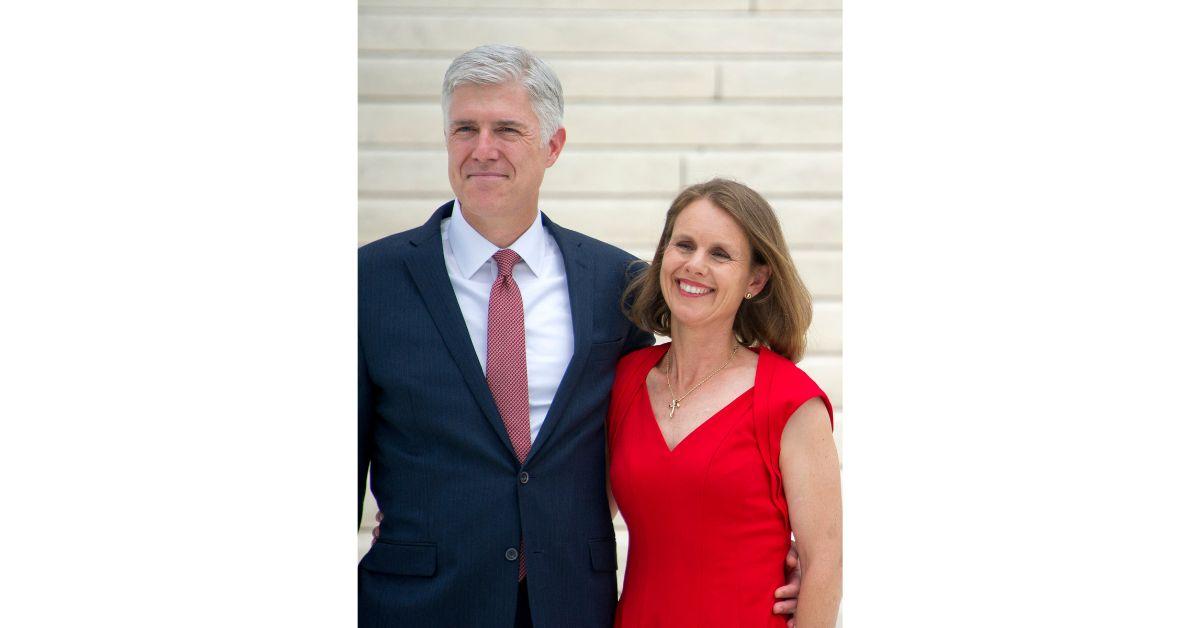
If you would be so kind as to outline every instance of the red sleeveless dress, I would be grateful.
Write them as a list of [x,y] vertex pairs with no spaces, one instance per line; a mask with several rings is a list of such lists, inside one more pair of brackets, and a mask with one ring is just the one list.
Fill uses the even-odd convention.
[[707,420],[669,451],[652,412],[645,382],[650,369],[660,361],[669,343],[640,350],[623,357],[617,368],[608,418],[611,488],[630,532],[629,551],[622,594],[616,610],[615,627],[715,626],[728,627],[786,626],[786,617],[772,614],[775,589],[786,583],[785,559],[790,547],[790,525],[778,461],[782,428],[797,408],[812,397],[822,398],[832,418],[832,405],[818,386],[789,360],[766,349],[754,349],[760,354],[754,386]]

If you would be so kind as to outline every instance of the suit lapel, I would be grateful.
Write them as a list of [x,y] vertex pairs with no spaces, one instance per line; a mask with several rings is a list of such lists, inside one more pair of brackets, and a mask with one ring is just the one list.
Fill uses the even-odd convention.
[[592,345],[594,271],[582,250],[583,241],[570,232],[559,227],[543,214],[543,223],[555,239],[563,256],[567,277],[569,298],[573,324],[574,348],[572,357],[556,392],[536,440],[532,446],[526,462],[532,461],[558,425],[580,379]]
[[470,391],[500,439],[515,458],[516,454],[487,384],[446,269],[439,222],[450,215],[453,205],[451,201],[440,208],[410,241],[416,252],[405,259],[409,272],[451,356],[456,363]]

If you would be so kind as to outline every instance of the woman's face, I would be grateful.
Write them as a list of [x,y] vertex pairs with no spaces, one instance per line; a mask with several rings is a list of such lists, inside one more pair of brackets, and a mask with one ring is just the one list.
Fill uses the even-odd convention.
[[686,206],[677,216],[670,239],[663,253],[660,286],[670,312],[672,329],[677,331],[680,326],[718,330],[731,329],[738,309],[747,292],[758,294],[770,273],[766,266],[753,266],[751,251],[747,236],[733,218],[706,198],[701,198]]

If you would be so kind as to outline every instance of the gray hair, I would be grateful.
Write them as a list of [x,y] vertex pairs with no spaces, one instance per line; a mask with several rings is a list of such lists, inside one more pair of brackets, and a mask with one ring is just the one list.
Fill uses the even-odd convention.
[[561,85],[554,71],[543,61],[524,48],[509,45],[489,44],[475,48],[460,55],[451,63],[444,76],[441,101],[443,111],[444,125],[448,125],[450,99],[454,90],[463,84],[492,85],[515,82],[525,88],[540,126],[542,145],[547,144],[551,136],[562,126],[564,105]]

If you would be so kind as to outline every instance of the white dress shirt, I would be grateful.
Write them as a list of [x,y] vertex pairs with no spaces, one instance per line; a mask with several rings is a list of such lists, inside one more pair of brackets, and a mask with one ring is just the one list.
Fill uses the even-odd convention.
[[[522,258],[513,268],[513,277],[519,288],[523,305],[530,406],[531,442],[536,442],[541,427],[573,353],[574,339],[567,281],[563,256],[555,240],[542,224],[540,211],[533,224],[509,248]],[[500,249],[481,235],[463,218],[459,203],[456,199],[451,216],[440,223],[446,268],[482,370],[486,373],[488,308],[492,286],[498,273],[493,255]]]

